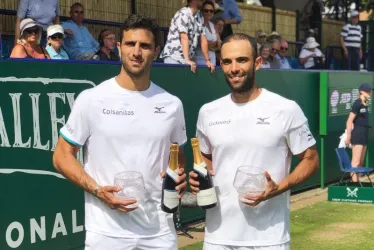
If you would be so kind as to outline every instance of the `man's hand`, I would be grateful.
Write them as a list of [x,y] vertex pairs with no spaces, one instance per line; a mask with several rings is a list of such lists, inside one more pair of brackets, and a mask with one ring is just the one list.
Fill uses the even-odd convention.
[[64,30],[65,34],[73,36],[74,34],[74,32],[70,29],[66,29]]
[[137,202],[136,200],[122,200],[115,196],[113,192],[118,192],[122,189],[120,187],[110,186],[103,186],[98,189],[97,193],[97,197],[101,200],[108,206],[112,209],[114,210],[118,210],[126,213],[134,210],[138,207],[131,208],[126,207]]
[[247,205],[254,207],[256,206],[263,201],[267,200],[276,196],[280,193],[277,192],[279,186],[272,180],[268,172],[265,172],[265,177],[267,181],[266,188],[265,192],[258,196],[250,196],[246,195],[245,198],[248,200],[250,200],[250,202],[242,202],[245,203]]
[[347,48],[342,49],[344,50],[344,55],[347,59],[348,57],[348,52]]
[[[189,174],[189,181],[190,187],[192,191],[192,192],[195,196],[199,190],[199,185],[201,184],[197,181],[198,175],[194,171],[190,171]],[[213,169],[210,169],[209,172],[211,176],[214,176],[215,174]]]
[[[179,168],[177,174],[178,172],[179,177],[177,179],[177,184],[180,184],[175,188],[178,192],[179,190],[178,199],[181,199],[186,191],[187,184],[186,179],[186,175],[183,168]],[[166,174],[165,172],[161,172],[160,175],[163,178],[165,178]]]
[[210,68],[212,74],[215,70],[215,65],[212,64],[210,60],[206,60],[206,64],[208,68]]
[[196,71],[196,69],[197,67],[195,62],[188,59],[187,61],[186,59],[186,64],[190,65],[191,70],[194,74]]
[[363,56],[363,52],[361,48],[359,52],[360,60],[362,60]]

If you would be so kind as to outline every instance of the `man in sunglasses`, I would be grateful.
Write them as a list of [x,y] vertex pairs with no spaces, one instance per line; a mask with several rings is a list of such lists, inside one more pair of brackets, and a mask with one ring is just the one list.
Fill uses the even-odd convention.
[[288,45],[287,41],[283,40],[282,40],[280,45],[280,49],[278,54],[276,56],[280,63],[280,69],[292,69],[292,68],[289,63],[286,57],[288,52]]
[[70,13],[71,17],[69,21],[62,23],[62,27],[63,26],[67,35],[64,46],[71,59],[76,60],[91,60],[96,52],[99,50],[99,44],[92,36],[88,30],[83,24],[84,18],[84,6],[79,3],[74,3],[71,7]]

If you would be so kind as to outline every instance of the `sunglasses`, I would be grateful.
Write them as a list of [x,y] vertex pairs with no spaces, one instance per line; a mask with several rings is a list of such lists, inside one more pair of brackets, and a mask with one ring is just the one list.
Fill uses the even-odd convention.
[[261,35],[263,36],[259,36],[259,38],[266,38],[266,35]]
[[214,12],[214,10],[204,9],[203,12],[207,14],[208,13],[209,13],[213,14]]
[[282,50],[288,51],[288,48],[284,47],[279,48]]
[[63,34],[58,33],[60,34],[55,34],[51,36],[51,39],[54,40],[59,40],[63,39]]
[[272,51],[274,52],[278,52],[280,51],[275,48],[272,48]]
[[83,10],[79,11],[80,10],[75,10],[74,13],[79,14],[84,14],[84,11]]
[[39,29],[37,28],[29,28],[31,29],[26,29],[25,32],[29,34],[35,34],[39,33]]

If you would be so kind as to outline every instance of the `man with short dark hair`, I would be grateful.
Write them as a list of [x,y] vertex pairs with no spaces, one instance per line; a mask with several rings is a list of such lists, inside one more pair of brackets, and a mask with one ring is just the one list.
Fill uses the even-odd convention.
[[83,24],[84,20],[84,6],[79,3],[74,3],[71,7],[70,12],[71,20],[62,23],[62,27],[63,26],[67,35],[64,41],[64,47],[68,54],[70,59],[77,60],[89,60],[93,59],[94,54],[99,50],[99,44],[92,36],[88,30]]
[[[319,161],[314,139],[309,129],[307,120],[299,106],[295,102],[257,86],[255,74],[261,68],[262,58],[257,56],[256,41],[244,34],[234,34],[226,39],[223,43],[221,53],[221,64],[227,83],[231,89],[231,93],[219,99],[204,105],[200,110],[198,118],[196,135],[200,140],[200,146],[206,166],[212,166],[210,172],[214,177],[214,183],[217,188],[218,200],[217,206],[206,211],[206,224],[204,250],[290,250],[290,244],[290,189],[304,182],[317,170]],[[257,196],[247,194],[243,199],[239,200],[239,195],[233,185],[236,172],[239,166],[247,165],[260,167],[266,183],[266,190]],[[197,175],[191,170],[189,183],[194,194],[199,191],[199,184],[196,180]],[[293,172],[289,173],[293,153],[301,160]]]
[[202,16],[199,12],[203,4],[204,0],[187,0],[187,6],[179,10],[172,19],[166,43],[160,57],[164,59],[164,63],[171,64],[188,64],[193,72],[195,72],[197,67],[195,56],[199,45],[205,58],[206,65],[213,73],[215,66],[210,62],[208,43],[205,32],[204,25],[204,21]]
[[[121,39],[118,44],[120,48],[122,65],[119,75],[108,80],[93,88],[83,91],[78,97],[67,122],[60,132],[60,136],[53,157],[54,168],[69,180],[85,191],[85,208],[86,250],[146,250],[150,249],[163,250],[177,250],[177,240],[172,215],[161,211],[162,182],[168,162],[170,143],[179,143],[179,169],[176,175],[176,196],[172,199],[177,200],[183,196],[186,185],[184,170],[185,160],[182,146],[187,140],[182,102],[177,98],[155,84],[150,79],[150,72],[153,61],[159,50],[156,41],[159,34],[159,27],[155,19],[132,15],[125,22],[121,31]],[[142,174],[145,186],[145,199],[133,208],[137,200],[123,200],[114,195],[122,189],[113,185],[115,174],[124,171],[136,171]],[[84,145],[85,147],[85,160],[84,167],[76,160],[75,153]],[[178,202],[171,202],[170,208],[178,207]]]

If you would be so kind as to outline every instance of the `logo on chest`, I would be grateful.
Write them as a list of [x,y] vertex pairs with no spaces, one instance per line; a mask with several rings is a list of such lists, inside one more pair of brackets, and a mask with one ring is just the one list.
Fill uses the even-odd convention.
[[155,111],[153,112],[159,114],[166,113],[163,109],[165,108],[163,107],[154,107]]
[[223,125],[227,125],[231,123],[231,120],[222,120],[224,121],[219,121],[209,122],[208,126],[209,125],[210,126]]
[[360,111],[360,113],[366,113],[366,108],[361,108]]
[[125,116],[133,116],[135,114],[133,110],[128,110],[120,109],[122,110],[112,109],[107,109],[105,108],[102,110],[103,114],[108,115]]
[[271,117],[266,117],[268,118],[257,118],[257,123],[255,124],[260,125],[270,125],[270,122],[267,120]]

